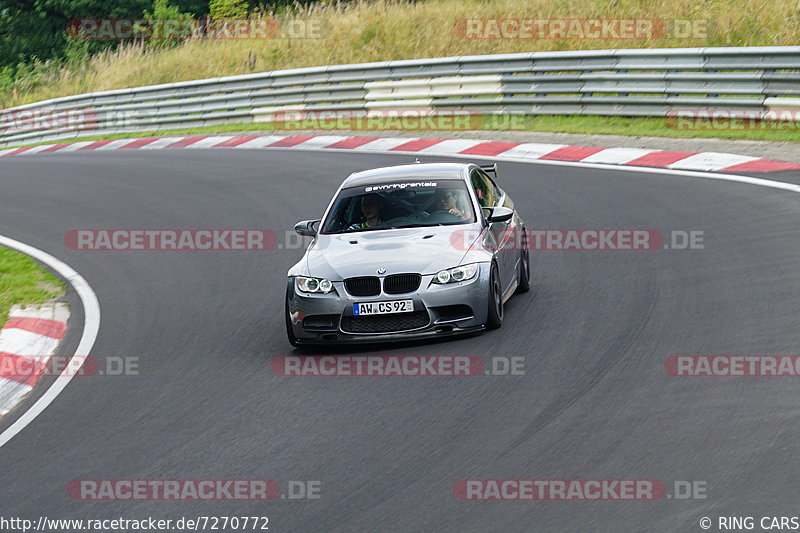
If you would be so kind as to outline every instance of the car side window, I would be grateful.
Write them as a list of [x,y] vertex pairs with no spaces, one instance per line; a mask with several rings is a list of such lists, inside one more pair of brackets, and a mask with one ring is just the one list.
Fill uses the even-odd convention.
[[471,174],[471,181],[479,203],[482,208],[487,207],[495,207],[496,201],[496,193],[495,188],[490,179],[477,169],[474,169]]

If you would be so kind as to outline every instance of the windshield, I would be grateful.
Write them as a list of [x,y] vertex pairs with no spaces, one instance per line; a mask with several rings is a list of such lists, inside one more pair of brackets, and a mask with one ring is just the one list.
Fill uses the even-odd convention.
[[420,227],[474,223],[475,215],[464,181],[454,179],[432,179],[428,181],[392,182],[347,188],[340,191],[323,225],[321,233],[330,234],[410,227]]

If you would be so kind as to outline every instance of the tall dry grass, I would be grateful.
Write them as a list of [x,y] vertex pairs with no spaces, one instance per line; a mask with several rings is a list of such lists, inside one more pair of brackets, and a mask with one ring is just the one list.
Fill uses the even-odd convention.
[[[13,103],[17,104],[84,92],[308,66],[442,56],[556,50],[713,46],[791,45],[800,43],[800,3],[796,0],[615,0],[556,1],[552,0],[430,0],[413,2],[398,0],[358,0],[347,3],[327,3],[295,8],[288,17],[302,20],[320,20],[324,31],[320,39],[224,40],[194,40],[168,50],[129,45],[95,56],[80,66],[51,68],[35,88],[17,94]],[[676,38],[669,35],[649,40],[616,39],[612,40],[549,39],[545,40],[480,40],[460,38],[453,27],[460,18],[643,18],[669,20],[707,20],[707,34],[701,38]]]

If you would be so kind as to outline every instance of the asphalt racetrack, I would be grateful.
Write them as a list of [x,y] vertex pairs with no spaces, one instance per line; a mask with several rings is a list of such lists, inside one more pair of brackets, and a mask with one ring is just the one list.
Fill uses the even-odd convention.
[[[296,354],[286,342],[282,312],[286,270],[302,256],[302,250],[232,251],[74,251],[64,244],[70,229],[269,229],[282,238],[298,220],[319,217],[342,179],[353,171],[414,161],[413,156],[273,150],[204,149],[50,154],[0,159],[0,233],[50,252],[77,270],[97,292],[103,317],[93,357],[139,358],[139,375],[77,377],[36,420],[0,449],[0,498],[3,516],[66,518],[171,518],[206,516],[268,516],[270,532],[364,532],[700,531],[700,517],[798,515],[799,377],[670,377],[663,364],[672,355],[797,355],[800,351],[800,195],[747,184],[663,174],[501,162],[499,179],[531,229],[613,228],[703,231],[704,249],[636,251],[540,251],[532,253],[533,291],[510,299],[501,330],[444,341],[338,350],[335,354],[479,356],[489,367],[493,357],[524,357],[524,375],[406,378],[309,378],[276,376],[269,365],[276,356]],[[68,496],[66,486],[75,479],[258,479],[319,481],[319,499],[258,502],[77,501]],[[664,498],[658,501],[462,501],[454,496],[454,485],[461,479],[656,479],[672,491],[675,481],[700,482],[705,498]],[[14,421],[14,412],[0,423],[0,431]],[[449,159],[422,156],[423,163]]]

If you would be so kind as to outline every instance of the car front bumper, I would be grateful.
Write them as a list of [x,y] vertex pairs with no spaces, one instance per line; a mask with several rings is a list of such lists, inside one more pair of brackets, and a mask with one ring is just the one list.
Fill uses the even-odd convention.
[[[293,276],[287,280],[287,304],[291,329],[299,344],[376,343],[416,339],[433,338],[482,330],[487,319],[490,263],[481,263],[478,274],[472,279],[462,282],[441,285],[432,283],[434,275],[423,275],[419,288],[413,292],[402,294],[381,294],[370,297],[358,297],[349,295],[345,290],[343,282],[333,282],[335,291],[328,294],[307,294],[296,290]],[[414,301],[414,313],[357,317],[353,313],[353,304],[409,299]]]

